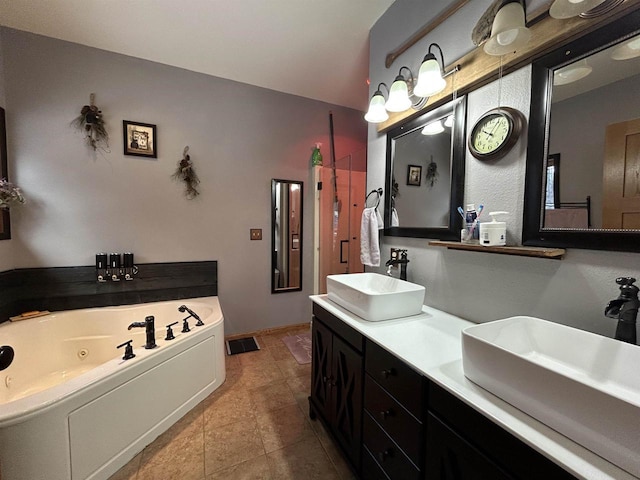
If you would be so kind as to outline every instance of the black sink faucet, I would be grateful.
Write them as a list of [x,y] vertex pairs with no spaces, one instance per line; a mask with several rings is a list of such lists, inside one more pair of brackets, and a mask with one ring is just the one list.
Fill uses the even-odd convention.
[[[387,275],[391,276],[391,268],[400,265],[400,279],[407,281],[407,265],[409,261],[407,257],[407,249],[392,249],[391,258],[386,262],[387,270]],[[398,253],[401,256],[398,259]]]
[[156,347],[155,337],[155,333],[154,316],[147,316],[144,322],[133,322],[128,326],[128,330],[138,327],[144,327],[146,331],[146,340],[145,349],[152,349]]
[[618,322],[615,335],[615,339],[636,345],[637,338],[636,329],[636,320],[640,303],[638,296],[639,288],[633,284],[637,279],[630,277],[618,277],[615,282],[620,286],[620,294],[618,298],[610,301],[607,305],[604,312],[607,317],[613,318],[617,318]]

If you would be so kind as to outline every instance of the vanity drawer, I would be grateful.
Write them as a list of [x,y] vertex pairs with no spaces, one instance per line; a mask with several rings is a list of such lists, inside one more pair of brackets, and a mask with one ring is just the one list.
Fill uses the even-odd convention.
[[377,461],[380,466],[391,480],[419,480],[420,476],[420,472],[418,469],[391,438],[381,429],[366,411],[364,417],[363,433],[364,445]]
[[422,451],[423,425],[408,411],[373,380],[369,375],[365,375],[365,409],[416,465],[420,465],[420,456]]
[[423,408],[425,401],[426,381],[424,377],[395,356],[373,342],[367,340],[365,359],[365,371],[381,386],[388,392],[414,416],[420,421],[424,419]]
[[362,479],[371,480],[389,480],[389,478],[374,458],[370,451],[366,447],[363,449],[362,466]]

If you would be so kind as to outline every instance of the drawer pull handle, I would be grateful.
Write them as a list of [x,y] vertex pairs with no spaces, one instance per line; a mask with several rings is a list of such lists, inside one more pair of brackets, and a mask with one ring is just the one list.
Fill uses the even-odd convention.
[[337,382],[335,380],[334,381],[332,376],[328,377],[324,376],[322,378],[323,383],[328,384],[331,386],[336,386]]
[[385,462],[387,458],[393,458],[393,450],[390,448],[378,453],[378,458],[380,461],[381,462]]
[[386,369],[381,372],[382,377],[386,379],[387,378],[390,376],[395,375],[395,373],[394,369]]
[[393,410],[389,409],[385,410],[387,411],[382,411],[381,410],[380,415],[384,421],[386,419],[389,417],[392,417],[394,414]]

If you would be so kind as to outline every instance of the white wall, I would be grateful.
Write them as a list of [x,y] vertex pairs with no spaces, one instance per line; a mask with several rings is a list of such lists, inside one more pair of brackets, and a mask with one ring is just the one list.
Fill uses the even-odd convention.
[[[14,267],[13,245],[13,241],[11,239],[0,241],[0,272],[13,269]],[[0,54],[0,106],[6,109],[4,78],[4,65],[3,56]],[[0,51],[2,51],[2,39],[0,36]]]
[[[640,276],[640,254],[569,249],[563,261],[448,250],[426,245],[429,240],[394,237],[383,237],[381,246],[383,259],[387,257],[391,247],[409,248],[408,279],[426,286],[426,303],[430,305],[476,322],[482,322],[514,315],[533,315],[610,336],[615,332],[615,320],[604,318],[603,311],[608,300],[617,297],[619,292],[614,280],[620,275]],[[444,51],[446,64],[472,49],[470,33],[477,20],[491,2],[487,0],[472,2],[400,57],[388,71],[384,66],[384,56],[450,2],[436,2],[430,7],[411,0],[397,0],[371,31],[371,58],[370,77],[373,88],[381,81],[390,82],[401,64],[416,69],[430,42],[438,42]],[[526,153],[526,132],[522,139],[506,157],[496,162],[480,162],[466,152],[465,202],[483,203],[487,211],[508,210],[508,242],[513,245],[521,242]],[[501,90],[501,105],[515,107],[528,117],[530,98],[530,68],[526,67],[503,78]],[[369,126],[368,190],[384,185],[385,163],[385,136],[377,134],[375,126]],[[482,113],[498,105],[499,85],[495,82],[471,93],[468,99],[467,132]],[[530,11],[536,7],[529,2]]]
[[[309,321],[313,280],[312,229],[313,209],[310,164],[311,146],[322,141],[325,158],[329,159],[329,110],[333,110],[336,135],[336,153],[339,157],[364,148],[366,127],[360,112],[138,59],[4,28],[2,33],[12,178],[22,187],[30,203],[13,216],[15,267],[93,265],[95,252],[132,251],[139,263],[208,260],[219,260],[219,294],[225,314],[227,334]],[[273,295],[270,291],[271,249],[270,178],[303,180],[305,192],[303,263],[303,291]],[[103,110],[110,136],[110,152],[93,152],[84,145],[82,135],[69,126],[94,91],[97,105]],[[149,159],[123,155],[122,119],[157,124],[158,159]],[[183,186],[170,178],[187,144],[201,182],[199,198],[190,202],[183,197]],[[249,228],[263,228],[263,241],[249,241]]]

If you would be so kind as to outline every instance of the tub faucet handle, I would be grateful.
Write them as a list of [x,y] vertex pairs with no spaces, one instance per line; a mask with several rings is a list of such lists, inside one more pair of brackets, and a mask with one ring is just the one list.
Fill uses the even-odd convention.
[[179,324],[179,321],[177,321],[173,323],[166,326],[167,330],[165,340],[167,341],[175,339],[175,337],[172,328],[175,325]]
[[133,358],[136,356],[133,352],[133,348],[131,344],[133,340],[132,339],[128,341],[127,341],[116,347],[117,348],[125,347],[125,352],[123,358],[123,360],[128,360]]
[[188,323],[188,319],[192,316],[190,316],[183,319],[183,327],[181,332],[183,333],[187,333],[190,332],[190,328]]

